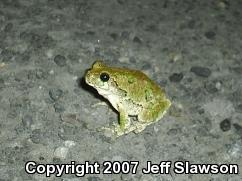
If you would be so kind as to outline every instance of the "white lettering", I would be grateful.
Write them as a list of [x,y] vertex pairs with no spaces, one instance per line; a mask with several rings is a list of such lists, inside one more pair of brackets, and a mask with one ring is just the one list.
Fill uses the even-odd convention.
[[179,161],[174,163],[174,172],[178,174],[216,174],[220,173],[223,174],[238,174],[239,172],[239,168],[237,164],[220,164],[222,165],[214,164],[191,164],[187,161],[183,162]]
[[[34,161],[30,161],[26,163],[25,166],[25,171],[29,174],[34,174],[36,171],[36,167],[35,169],[36,163]],[[31,166],[32,168],[33,169],[30,168]]]

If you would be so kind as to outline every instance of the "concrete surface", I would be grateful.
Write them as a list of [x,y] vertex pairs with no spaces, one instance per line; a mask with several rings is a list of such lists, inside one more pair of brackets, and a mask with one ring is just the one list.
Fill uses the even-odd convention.
[[[223,180],[236,181],[242,180],[242,174],[174,174],[141,174],[141,168],[149,161],[156,163],[163,161],[188,161],[192,163],[237,164],[242,169],[242,13],[242,0],[214,0],[195,1],[191,0],[143,0],[133,1],[123,0],[103,1],[87,0],[0,0],[0,7],[0,180],[86,180],[90,181],[105,180],[178,180],[203,180],[218,181]],[[140,134],[131,133],[116,140],[111,139],[96,128],[117,121],[117,114],[108,106],[93,106],[103,100],[96,92],[84,84],[82,78],[86,71],[97,58],[103,59],[108,65],[126,67],[142,70],[165,89],[172,102],[172,107],[162,120],[149,126]],[[77,177],[73,174],[47,178],[43,175],[33,174],[28,175],[25,171],[25,163],[31,160],[40,163],[69,163],[73,161],[80,163],[97,161],[101,164],[105,161],[139,161],[140,165],[137,174],[88,174],[83,177]]]

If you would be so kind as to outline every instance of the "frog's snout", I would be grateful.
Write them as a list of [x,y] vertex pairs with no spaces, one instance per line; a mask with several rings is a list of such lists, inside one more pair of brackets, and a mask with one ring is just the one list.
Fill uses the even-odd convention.
[[85,82],[90,85],[93,85],[95,82],[95,75],[92,74],[94,73],[90,70],[88,71],[87,72],[85,76]]
[[85,82],[89,84],[90,82],[90,70],[88,70],[85,75]]

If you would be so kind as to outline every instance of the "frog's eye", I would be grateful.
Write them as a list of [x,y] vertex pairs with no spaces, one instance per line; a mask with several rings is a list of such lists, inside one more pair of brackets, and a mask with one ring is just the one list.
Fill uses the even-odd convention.
[[100,79],[104,82],[107,82],[108,81],[110,77],[109,78],[109,74],[105,73],[101,73],[100,75]]

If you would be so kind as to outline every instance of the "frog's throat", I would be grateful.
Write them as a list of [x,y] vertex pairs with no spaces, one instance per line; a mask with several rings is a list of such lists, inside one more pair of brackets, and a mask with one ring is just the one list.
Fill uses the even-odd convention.
[[110,90],[108,89],[100,88],[96,88],[96,89],[100,95],[103,95],[104,97],[110,95]]

